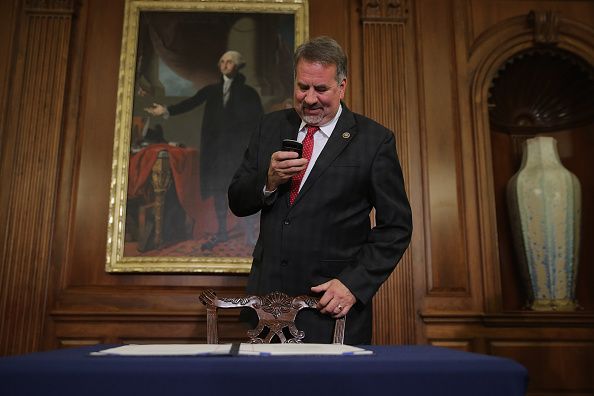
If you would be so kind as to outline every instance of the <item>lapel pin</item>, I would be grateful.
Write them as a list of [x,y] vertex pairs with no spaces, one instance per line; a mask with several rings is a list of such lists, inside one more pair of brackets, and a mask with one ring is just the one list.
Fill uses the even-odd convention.
[[351,135],[349,132],[343,132],[342,134],[342,138],[345,139],[349,139]]

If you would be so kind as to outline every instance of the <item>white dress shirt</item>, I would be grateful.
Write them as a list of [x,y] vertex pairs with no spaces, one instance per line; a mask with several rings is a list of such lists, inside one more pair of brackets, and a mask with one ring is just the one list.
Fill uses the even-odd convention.
[[226,106],[230,96],[230,87],[233,81],[233,79],[231,79],[225,75],[223,75],[223,82],[224,80],[223,87],[223,105]]
[[[338,110],[334,118],[328,123],[319,127],[319,130],[314,135],[314,145],[311,157],[300,185],[299,190],[302,187],[310,173],[316,161],[330,137],[336,125],[342,111],[342,106],[339,106]],[[307,134],[306,122],[302,121],[300,127],[297,138],[297,141],[302,142]]]

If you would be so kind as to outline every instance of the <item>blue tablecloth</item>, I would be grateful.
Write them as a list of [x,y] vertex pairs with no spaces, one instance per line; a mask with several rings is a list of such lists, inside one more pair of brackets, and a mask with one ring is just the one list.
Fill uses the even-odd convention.
[[254,357],[238,356],[186,357],[93,357],[88,353],[111,347],[107,345],[95,346],[0,358],[0,396],[36,395],[86,396],[139,395],[143,396],[160,395],[172,396],[183,395],[292,395],[305,396],[309,394],[324,395],[390,395],[523,396],[526,390],[527,372],[524,367],[508,359],[429,346],[366,346],[375,354],[363,356]]

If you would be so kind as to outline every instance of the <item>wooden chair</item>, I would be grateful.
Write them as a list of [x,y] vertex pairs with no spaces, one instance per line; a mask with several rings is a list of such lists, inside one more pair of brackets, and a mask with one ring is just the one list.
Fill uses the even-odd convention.
[[[218,308],[243,308],[248,307],[255,310],[259,319],[257,327],[247,332],[251,343],[269,343],[273,340],[277,340],[283,343],[301,343],[306,334],[295,327],[295,319],[300,309],[316,309],[318,298],[306,296],[290,297],[282,292],[273,292],[264,296],[224,297],[218,297],[214,291],[209,289],[200,294],[199,300],[207,307],[207,344],[218,344],[217,315]],[[336,320],[333,340],[333,344],[344,344],[345,317]]]

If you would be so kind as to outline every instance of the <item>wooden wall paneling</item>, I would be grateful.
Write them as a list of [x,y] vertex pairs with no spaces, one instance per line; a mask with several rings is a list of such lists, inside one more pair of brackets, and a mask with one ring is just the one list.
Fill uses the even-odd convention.
[[[401,92],[397,97],[404,102],[400,106],[406,118],[406,124],[400,123],[400,127],[405,127],[406,135],[397,145],[406,144],[403,152],[399,147],[399,154],[405,177],[405,183],[413,216],[413,232],[410,245],[403,260],[396,269],[394,276],[396,280],[387,284],[392,287],[398,288],[405,284],[405,290],[400,292],[401,296],[394,291],[387,298],[401,298],[405,299],[398,304],[399,320],[404,319],[406,336],[400,336],[400,341],[408,343],[425,343],[422,320],[419,314],[419,309],[426,293],[426,266],[428,250],[425,237],[426,221],[425,191],[423,163],[422,136],[420,132],[423,128],[424,122],[420,110],[420,98],[419,93],[422,89],[423,83],[418,69],[419,59],[419,49],[417,43],[422,35],[419,29],[419,14],[415,1],[411,1],[403,6],[406,7],[404,24],[402,32],[404,50],[398,55],[404,58],[397,61],[402,65],[404,74],[399,82],[405,89],[405,95]],[[360,58],[365,61],[363,54]]]
[[84,48],[88,18],[88,2],[76,2],[74,10],[74,15],[71,38],[71,50],[69,56],[69,71],[67,80],[64,88],[66,95],[63,123],[63,139],[61,145],[61,168],[54,220],[54,235],[52,239],[52,252],[50,260],[50,269],[48,273],[49,291],[46,304],[47,308],[45,325],[40,349],[47,350],[59,347],[71,347],[77,345],[87,345],[95,343],[90,341],[72,342],[68,341],[62,344],[56,344],[54,335],[56,327],[54,321],[53,313],[64,289],[68,283],[69,253],[71,248],[71,240],[70,236],[74,209],[73,201],[76,195],[76,181],[77,169],[80,159],[80,148],[81,134],[79,128],[79,114],[81,110],[81,89],[83,78]]
[[571,314],[542,312],[521,312],[490,314],[443,313],[427,317],[426,335],[429,340],[467,339],[472,340],[483,340],[484,345],[478,345],[472,350],[489,353],[488,344],[495,340],[539,339],[558,340],[572,337],[582,341],[592,340],[594,335],[594,313],[575,313]]
[[530,378],[529,387],[529,394],[538,393],[557,394],[562,392],[574,394],[578,393],[591,395],[594,391],[594,377],[591,372],[594,367],[594,340],[581,340],[566,336],[557,339],[541,340],[532,338],[508,340],[490,340],[489,344],[490,352],[495,355],[508,357],[522,364],[529,369]]
[[476,198],[472,158],[474,147],[468,124],[468,111],[464,109],[464,99],[467,94],[465,60],[467,17],[456,1],[435,2],[431,1],[417,1],[415,20],[417,55],[419,119],[422,176],[424,216],[423,231],[426,243],[424,284],[424,295],[419,303],[422,315],[429,312],[450,311],[480,312],[482,308],[481,261],[477,252],[480,245],[480,235],[477,230],[477,214],[474,208]]
[[430,2],[430,9],[424,7],[418,11],[423,37],[420,43],[422,54],[420,66],[424,83],[423,102],[421,106],[425,123],[423,134],[423,146],[426,156],[424,160],[427,182],[427,194],[430,225],[428,229],[431,253],[428,258],[427,295],[467,295],[469,287],[467,260],[464,253],[466,231],[463,226],[460,190],[460,137],[458,133],[457,107],[454,76],[456,75],[454,49],[452,39],[454,35],[453,26],[452,10],[448,2]]
[[[407,74],[406,59],[407,37],[406,30],[410,30],[408,1],[401,2],[383,1],[363,1],[361,11],[363,26],[362,43],[364,102],[364,114],[391,129],[396,135],[398,152],[408,189],[409,180],[409,127],[407,107]],[[415,310],[412,261],[412,254],[408,250],[395,270],[374,298],[374,330],[373,339],[375,344],[391,344],[414,343],[416,335],[415,324]]]
[[[592,63],[593,16],[589,20],[589,25],[582,23],[586,14],[592,16],[593,6],[585,2],[477,1],[453,1],[455,26],[453,43],[458,46],[456,51],[459,70],[455,73],[460,94],[461,157],[466,168],[460,177],[465,187],[463,205],[468,235],[467,244],[475,244],[479,250],[467,250],[471,269],[476,272],[475,261],[480,265],[482,281],[477,285],[484,290],[484,306],[473,311],[463,312],[452,310],[448,304],[423,312],[424,336],[430,344],[450,344],[454,347],[467,341],[472,351],[508,357],[516,360],[528,368],[530,377],[529,395],[560,394],[592,394],[591,370],[594,353],[592,346],[593,332],[591,312],[583,311],[568,313],[540,313],[525,311],[507,311],[502,301],[506,288],[515,287],[506,272],[511,273],[513,269],[500,262],[497,240],[497,220],[495,210],[493,184],[492,153],[487,103],[488,88],[498,68],[513,55],[535,45],[535,31],[527,20],[531,8],[563,10],[559,25],[557,46],[577,54]],[[572,8],[582,10],[581,23],[569,16]],[[473,172],[466,172],[468,166]]]
[[65,105],[63,121],[63,138],[61,144],[61,168],[54,220],[54,235],[52,239],[52,253],[48,281],[51,285],[47,303],[51,310],[60,292],[66,284],[70,244],[70,236],[73,214],[73,202],[76,195],[76,177],[79,160],[79,148],[81,135],[78,124],[81,100],[81,84],[83,76],[84,47],[88,14],[87,2],[77,2],[75,5],[70,47],[68,78],[65,85]]
[[8,92],[10,88],[11,76],[10,70],[14,62],[14,52],[18,22],[21,14],[21,4],[18,0],[11,2],[0,2],[0,151],[2,148],[2,143],[3,139],[5,122],[7,113],[6,109],[9,102]]
[[470,10],[466,6],[466,0],[453,0],[452,5],[452,12],[454,24],[452,41],[454,46],[455,77],[456,81],[457,127],[460,134],[460,153],[462,161],[460,173],[461,181],[461,200],[459,204],[463,211],[463,223],[466,231],[465,240],[465,253],[468,261],[469,301],[469,307],[471,312],[480,312],[484,311],[485,297],[483,285],[484,275],[482,250],[481,249],[483,236],[478,209],[479,201],[476,193],[477,189],[476,143],[472,129],[470,105],[468,101],[469,93],[468,55],[469,51],[469,37],[472,27]]
[[69,287],[61,291],[53,306],[52,313],[64,317],[70,315],[74,316],[88,314],[98,314],[103,315],[117,313],[121,315],[128,315],[133,316],[138,314],[163,313],[197,315],[204,314],[203,305],[198,301],[197,287],[185,287],[180,285],[176,287],[146,285],[148,286],[108,286],[95,286]]
[[38,347],[43,326],[52,235],[62,133],[63,106],[73,7],[73,1],[26,1],[19,34],[17,61],[13,70],[7,123],[2,162],[3,190],[8,196],[2,203],[4,207],[0,237],[2,272],[0,289],[1,297],[0,317],[6,318],[0,331],[0,354],[12,354],[33,351]]
[[[205,309],[195,313],[159,311],[132,314],[128,312],[66,314],[54,313],[53,317],[54,335],[50,348],[55,348],[98,344],[165,343],[206,343],[206,326]],[[219,334],[220,342],[228,342],[247,341],[247,325],[238,322],[237,313],[232,311],[219,313]]]
[[[122,343],[143,340],[146,344],[150,340],[164,342],[168,339],[179,342],[204,342],[206,336],[205,307],[197,300],[200,288],[192,287],[120,286],[70,287],[62,291],[51,312],[51,325],[48,330],[47,341],[48,348],[60,347],[62,340],[99,340],[104,343]],[[245,338],[245,325],[238,320],[239,309],[224,311],[225,319],[221,326],[220,333],[222,338],[239,340]],[[172,328],[174,321],[178,327]],[[236,291],[237,296],[244,293]]]
[[471,352],[475,349],[472,346],[472,340],[466,339],[450,339],[442,340],[434,339],[430,341],[430,345],[440,347],[455,349],[467,352]]
[[67,286],[100,285],[112,282],[117,284],[118,280],[126,281],[128,277],[111,277],[105,273],[105,259],[109,197],[118,79],[119,60],[122,35],[124,0],[113,1],[108,8],[104,2],[93,0],[85,3],[88,16],[84,22],[86,33],[83,41],[75,51],[82,53],[82,80],[80,84],[80,103],[77,125],[80,134],[77,147],[79,159],[75,172],[75,188],[72,193],[72,226],[69,236],[70,249],[66,269]]
[[553,0],[549,1],[533,0],[464,0],[471,11],[471,19],[474,25],[473,34],[468,37],[473,41],[476,40],[478,35],[490,29],[495,25],[519,15],[526,15],[529,11],[542,12],[550,11],[555,12],[566,18],[570,18],[582,24],[591,26],[594,19],[594,11],[590,0]]
[[[71,312],[62,313],[57,311],[52,313],[51,322],[47,332],[48,336],[44,345],[46,349],[54,349],[66,346],[65,339],[73,346],[78,345],[105,343],[111,344],[122,343],[206,343],[206,332],[205,311],[192,314],[186,312],[178,313],[167,312],[147,313],[129,312],[117,313],[91,312],[87,309],[79,314]],[[222,342],[247,341],[245,324],[238,321],[238,312],[232,312],[228,320],[219,324],[219,337]]]
[[484,315],[435,318],[426,321],[425,331],[429,344],[457,348],[466,343],[471,351],[513,359],[528,369],[529,378],[527,395],[591,395],[594,391],[594,380],[592,376],[592,367],[594,367],[594,338],[593,315],[574,314],[568,318],[562,314],[535,313],[531,315],[519,314]]
[[362,51],[362,26],[360,0],[349,0],[350,12],[348,24],[346,29],[349,34],[349,49],[348,70],[350,98],[348,102],[351,110],[360,113],[364,113],[364,96],[363,73],[363,65],[364,61]]

